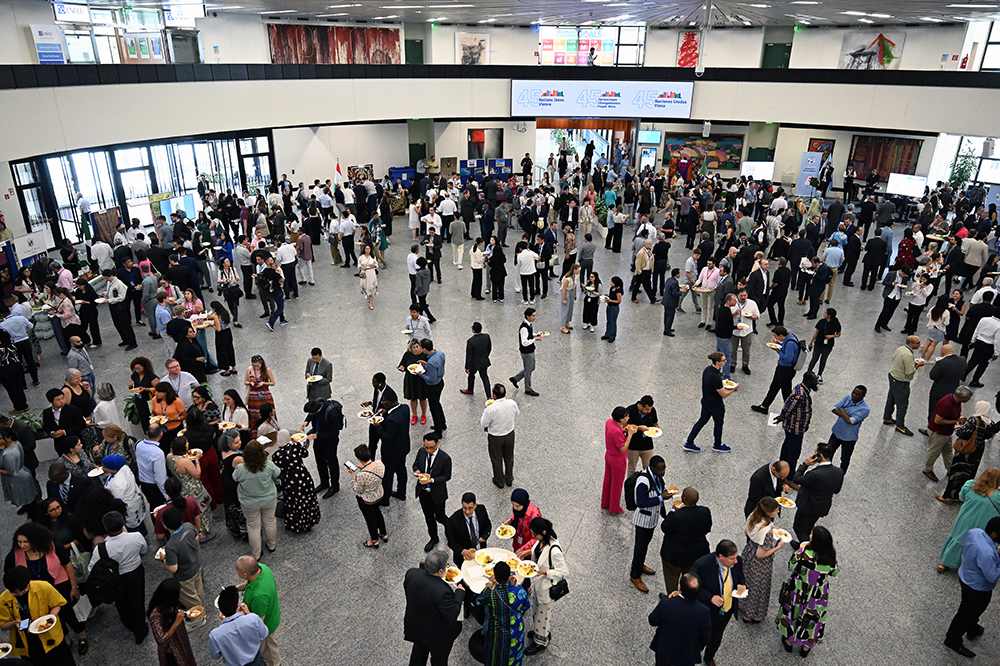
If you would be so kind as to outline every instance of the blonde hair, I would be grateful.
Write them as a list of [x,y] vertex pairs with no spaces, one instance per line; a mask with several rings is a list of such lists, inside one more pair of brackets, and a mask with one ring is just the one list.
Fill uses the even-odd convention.
[[126,435],[125,431],[117,425],[111,424],[103,429],[102,433],[105,439],[117,442],[122,442]]
[[990,468],[983,472],[973,486],[973,491],[982,496],[987,497],[994,491],[1000,488],[1000,469],[996,468]]

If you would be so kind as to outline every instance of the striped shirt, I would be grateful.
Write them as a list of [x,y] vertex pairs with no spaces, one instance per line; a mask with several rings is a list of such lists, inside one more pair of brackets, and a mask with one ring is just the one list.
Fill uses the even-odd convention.
[[636,503],[637,507],[632,516],[632,522],[635,526],[648,529],[655,529],[658,523],[663,503],[664,482],[662,478],[654,474],[648,468],[638,478],[635,485]]

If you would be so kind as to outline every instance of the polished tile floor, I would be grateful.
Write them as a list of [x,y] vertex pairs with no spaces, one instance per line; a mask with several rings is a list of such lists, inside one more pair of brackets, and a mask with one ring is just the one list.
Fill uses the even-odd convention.
[[[683,454],[680,446],[697,415],[701,373],[715,338],[699,329],[692,310],[676,319],[677,338],[662,336],[662,310],[645,301],[623,304],[617,343],[602,343],[604,312],[598,334],[583,331],[579,302],[572,335],[559,334],[558,303],[551,296],[540,302],[537,326],[554,334],[539,344],[534,385],[541,397],[511,393],[522,408],[517,428],[515,485],[527,489],[562,540],[571,570],[571,594],[555,606],[550,650],[525,661],[540,664],[653,664],[647,618],[663,588],[656,535],[646,562],[658,572],[646,579],[652,592],[644,596],[627,581],[633,538],[628,513],[613,518],[599,509],[604,454],[603,425],[613,408],[652,394],[666,431],[656,448],[666,458],[669,483],[695,486],[715,517],[712,544],[725,537],[744,545],[742,509],[751,472],[778,455],[782,434],[749,409],[765,393],[775,362],[763,334],[755,337],[750,376],[737,375],[742,387],[728,400],[725,440],[734,450],[728,457],[710,452],[710,431],[699,437],[706,450],[699,455]],[[902,336],[871,331],[880,305],[879,295],[838,286],[832,304],[840,310],[844,327],[815,400],[815,416],[806,443],[824,440],[834,419],[828,410],[857,383],[868,384],[873,416],[864,424],[850,473],[826,523],[837,543],[842,574],[832,581],[827,636],[809,661],[819,664],[962,663],[940,643],[960,597],[955,574],[936,575],[937,555],[958,511],[933,500],[944,484],[932,484],[921,475],[923,437],[906,438],[880,425],[889,357]],[[406,664],[410,647],[402,638],[403,572],[421,560],[427,533],[416,501],[394,502],[385,515],[392,541],[374,552],[360,546],[367,533],[348,485],[343,493],[322,502],[323,520],[310,534],[297,536],[280,531],[277,555],[269,560],[278,578],[284,619],[277,635],[286,664]],[[276,410],[282,426],[298,427],[305,392],[302,374],[310,348],[318,344],[335,365],[334,395],[346,405],[351,425],[342,435],[341,458],[366,439],[366,429],[353,415],[353,406],[370,397],[370,376],[382,370],[398,392],[402,381],[396,367],[404,347],[399,329],[408,307],[405,225],[397,218],[402,234],[388,252],[389,267],[380,271],[376,310],[370,312],[350,271],[316,261],[316,287],[300,286],[301,298],[286,305],[290,325],[269,333],[259,318],[259,300],[244,305],[235,338],[241,367],[258,352],[277,370]],[[429,300],[438,321],[433,327],[435,343],[448,357],[444,403],[450,426],[443,446],[455,461],[447,511],[457,511],[462,492],[474,491],[495,521],[509,516],[509,493],[492,486],[485,437],[479,425],[484,395],[462,396],[465,341],[472,321],[480,321],[493,339],[491,381],[504,381],[520,368],[515,335],[523,311],[509,278],[505,305],[469,300],[470,270],[457,271],[445,249],[443,285],[433,285]],[[138,647],[122,632],[114,611],[105,607],[90,623],[90,652],[79,663],[111,666],[156,663],[152,639]],[[771,623],[749,626],[732,622],[716,658],[720,665],[790,662]],[[221,586],[236,582],[235,559],[247,549],[220,532],[205,548],[205,588],[210,599]],[[109,380],[125,395],[129,355],[121,354],[106,312],[106,345],[95,353],[98,380]],[[995,603],[984,616],[985,636],[969,643],[981,663],[1000,663],[999,609]],[[29,392],[32,408],[44,407],[44,389],[61,384],[63,365],[52,341],[46,341],[42,387]],[[596,265],[606,285],[613,274],[627,277],[628,256],[608,254],[600,245]],[[924,410],[929,382],[923,370],[913,383],[912,428]],[[473,621],[455,643],[451,664],[473,664],[466,647]],[[791,300],[786,322],[800,335],[812,335],[799,307]],[[140,350],[162,368],[164,348],[140,333]],[[200,663],[207,663],[207,627],[191,636]],[[147,594],[167,574],[147,556]],[[9,505],[0,512],[0,533],[9,533],[19,521]],[[214,392],[242,386],[241,377],[209,379]],[[771,613],[788,554],[782,550],[777,557]],[[979,393],[991,400],[999,384],[991,371]],[[983,465],[999,464],[996,446],[989,444]],[[672,264],[681,265],[685,256],[681,243],[671,251]],[[413,427],[414,446],[425,428]],[[891,328],[900,330],[901,312]]]

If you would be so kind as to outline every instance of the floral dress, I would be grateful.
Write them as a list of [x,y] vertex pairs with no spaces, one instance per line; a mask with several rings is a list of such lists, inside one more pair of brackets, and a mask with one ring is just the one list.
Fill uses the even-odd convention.
[[829,596],[829,578],[839,574],[839,562],[833,566],[817,564],[814,554],[805,543],[789,561],[789,568],[792,572],[791,581],[793,588],[786,603],[781,607],[777,620],[778,630],[783,639],[787,639],[794,645],[799,645],[811,650],[823,636]]
[[[259,387],[248,386],[247,389],[246,401],[247,409],[250,419],[250,425],[249,429],[253,438],[257,436],[256,425],[260,418],[260,406],[267,403],[274,405],[273,397],[268,387]],[[251,369],[249,376],[251,381],[263,381],[267,378],[263,378]]]
[[970,419],[956,429],[954,433],[956,439],[967,439],[976,433],[976,442],[975,449],[969,453],[963,453],[955,452],[951,468],[949,470],[947,488],[943,494],[944,498],[952,500],[961,500],[960,491],[966,482],[976,477],[984,454],[986,441],[994,436],[1000,429],[1000,421],[992,423],[978,416]]
[[181,482],[183,492],[187,496],[195,499],[201,512],[202,533],[206,534],[211,531],[212,523],[212,499],[201,480],[197,479],[186,473],[181,472],[176,466],[176,460],[174,456],[169,456],[169,466],[173,475]]
[[196,666],[197,662],[192,651],[185,623],[181,622],[171,637],[166,634],[174,620],[172,616],[168,618],[163,616],[163,612],[159,609],[154,609],[149,618],[151,632],[157,645],[159,666]]
[[358,260],[359,269],[365,269],[361,272],[360,285],[362,294],[365,298],[370,299],[377,295],[378,287],[377,269],[378,263],[376,257],[369,257],[361,256]]
[[272,460],[282,471],[283,504],[285,512],[284,520],[286,529],[298,534],[309,530],[320,521],[320,508],[315,491],[314,482],[304,463],[304,459],[309,455],[307,446],[300,442],[291,441],[278,449],[272,456]]
[[[742,555],[744,573],[748,595],[745,599],[739,600],[739,608],[742,615],[748,619],[760,621],[767,616],[772,583],[773,562],[774,554],[762,559],[757,557],[757,549],[772,550],[778,543],[772,532],[772,525],[768,524],[753,530],[753,539],[749,534]],[[754,541],[762,538],[762,542]]]
[[524,625],[523,614],[531,608],[528,593],[519,585],[497,583],[492,590],[487,586],[475,601],[476,605],[485,608],[485,621],[482,631],[485,638],[485,666],[521,666],[524,650]]

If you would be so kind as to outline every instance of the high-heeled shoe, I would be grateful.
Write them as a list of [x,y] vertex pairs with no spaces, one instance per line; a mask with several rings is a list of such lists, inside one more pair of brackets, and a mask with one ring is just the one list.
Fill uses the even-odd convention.
[[804,647],[800,647],[800,655],[803,659],[804,658],[808,657],[812,650]]
[[793,651],[793,646],[783,639],[781,641],[782,646],[787,653],[792,653]]

